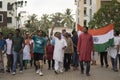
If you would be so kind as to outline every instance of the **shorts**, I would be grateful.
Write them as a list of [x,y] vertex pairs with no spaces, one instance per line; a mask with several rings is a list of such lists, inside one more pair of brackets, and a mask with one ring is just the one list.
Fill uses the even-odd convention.
[[34,59],[35,61],[42,60],[43,60],[43,58],[44,54],[40,53],[34,53]]

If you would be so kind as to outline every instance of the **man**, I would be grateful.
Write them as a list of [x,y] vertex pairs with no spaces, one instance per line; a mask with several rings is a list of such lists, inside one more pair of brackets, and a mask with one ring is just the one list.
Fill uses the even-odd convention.
[[93,50],[93,39],[92,34],[91,36],[88,32],[88,28],[86,27],[84,27],[84,32],[81,34],[80,35],[78,39],[78,44],[77,48],[79,53],[79,58],[80,62],[81,72],[83,75],[84,71],[84,67],[83,62],[87,63],[86,64],[86,75],[89,76],[90,76],[89,71],[90,73],[90,65],[91,57],[91,53]]
[[[54,51],[53,58],[55,61],[55,67],[54,65],[55,69],[55,73],[58,74],[58,72],[61,72],[62,74],[63,70],[63,63],[64,55],[64,51],[67,45],[66,41],[64,41],[66,40],[61,38],[61,33],[59,32],[58,31],[55,35],[54,39],[55,39]],[[51,31],[51,35],[52,37],[53,33],[54,26]]]
[[8,39],[6,39],[6,49],[7,61],[7,70],[5,71],[10,72],[11,71],[13,62],[12,50],[13,46],[12,35],[14,34],[10,33],[8,35]]
[[78,55],[77,50],[78,38],[77,32],[74,30],[72,32],[73,37],[72,35],[72,38],[74,50],[73,57],[72,55],[73,61],[73,70],[78,70]]
[[36,65],[36,66],[37,71],[35,72],[41,76],[43,76],[42,70],[43,68],[43,60],[44,54],[46,54],[45,48],[46,42],[45,38],[43,36],[43,31],[39,30],[38,29],[36,36],[35,34],[32,38],[34,42],[34,58]]
[[72,55],[74,51],[73,47],[73,43],[71,37],[69,37],[69,33],[66,32],[64,35],[64,39],[66,40],[67,44],[67,46],[64,53],[64,65],[65,71],[68,71],[70,68],[71,59],[71,55]]
[[12,74],[15,75],[16,73],[16,66],[18,61],[19,61],[20,69],[20,73],[24,72],[23,71],[23,53],[24,43],[24,39],[20,34],[20,29],[16,29],[15,32],[15,36],[13,38],[13,61]]
[[114,43],[112,47],[111,48],[112,52],[111,50],[111,54],[115,55],[113,58],[111,55],[111,61],[113,69],[115,72],[118,72],[117,65],[117,56],[119,52],[120,39],[119,35],[119,31],[115,31],[114,37],[115,35],[114,39]]
[[4,33],[0,32],[0,73],[4,73],[4,63],[3,59],[4,61],[3,55],[5,48],[4,47],[6,43],[4,39],[3,38],[3,34]]

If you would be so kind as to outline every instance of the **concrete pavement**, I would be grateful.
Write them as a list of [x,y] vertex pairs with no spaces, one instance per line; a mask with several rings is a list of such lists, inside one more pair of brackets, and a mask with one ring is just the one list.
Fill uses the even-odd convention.
[[18,70],[17,73],[14,77],[12,74],[8,73],[7,72],[3,74],[1,72],[0,75],[0,80],[120,80],[120,69],[119,72],[116,72],[112,71],[111,66],[110,66],[107,68],[103,67],[102,69],[101,67],[98,63],[96,66],[91,66],[91,76],[89,76],[89,77],[84,74],[81,74],[79,70],[78,71],[74,71],[71,69],[70,71],[66,72],[65,72],[62,74],[60,74],[56,75],[53,70],[47,70],[47,64],[45,64],[44,67],[43,71],[44,75],[45,76],[39,76],[39,75],[35,73],[34,67],[32,67],[28,69],[23,71],[23,73],[20,73]]

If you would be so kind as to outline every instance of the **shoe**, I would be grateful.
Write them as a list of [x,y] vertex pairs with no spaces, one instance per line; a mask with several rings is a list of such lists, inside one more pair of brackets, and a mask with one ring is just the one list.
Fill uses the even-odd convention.
[[60,73],[63,73],[63,70],[60,70]]
[[15,75],[16,73],[17,72],[12,72],[12,75]]
[[0,73],[5,73],[4,69],[0,69]]
[[20,73],[23,73],[22,69],[21,71],[20,69]]
[[40,71],[41,70],[37,70],[36,73],[38,74]]
[[58,71],[55,70],[55,72],[54,70],[55,74],[58,74]]
[[81,70],[81,74],[84,74],[84,70]]
[[110,65],[106,65],[106,68],[110,67],[108,66]]
[[43,74],[40,70],[39,75],[42,76],[43,76]]
[[87,72],[86,76],[90,76],[89,72],[88,74]]
[[6,70],[6,72],[10,73],[10,70]]
[[116,70],[115,68],[114,72],[118,72],[117,68]]

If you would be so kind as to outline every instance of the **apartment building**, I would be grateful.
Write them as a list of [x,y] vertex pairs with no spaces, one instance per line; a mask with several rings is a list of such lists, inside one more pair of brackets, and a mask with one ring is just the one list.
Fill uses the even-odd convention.
[[11,8],[12,3],[16,2],[18,0],[0,0],[0,27],[5,27],[12,28],[16,28],[17,23],[16,18],[17,14],[17,10],[15,8],[14,11],[11,12],[12,8],[12,6]]
[[75,0],[75,5],[77,6],[76,15],[76,19],[77,23],[78,23],[82,26],[87,26],[89,21],[93,18],[92,17],[96,11],[97,12],[100,8],[101,6],[101,0]]

